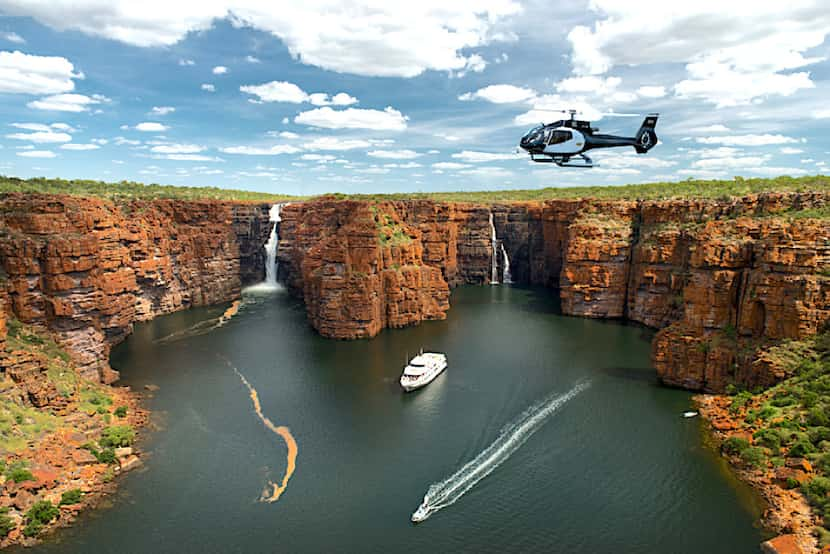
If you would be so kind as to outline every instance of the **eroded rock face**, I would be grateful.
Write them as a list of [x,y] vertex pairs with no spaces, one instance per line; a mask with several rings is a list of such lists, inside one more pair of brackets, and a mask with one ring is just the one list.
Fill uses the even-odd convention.
[[[490,220],[507,253],[514,282],[539,284],[559,290],[563,313],[576,316],[628,319],[659,330],[653,343],[653,362],[664,383],[697,390],[721,391],[729,384],[767,385],[782,379],[781,371],[765,361],[759,349],[776,341],[814,334],[830,317],[827,220],[778,217],[779,212],[823,206],[828,199],[821,193],[768,193],[736,199],[643,201],[561,200],[485,205],[417,200],[386,202],[322,199],[283,207],[279,250],[280,280],[305,301],[310,323],[324,336],[340,338],[373,337],[385,327],[400,327],[447,316],[449,286],[490,283],[494,255],[498,281],[504,272],[503,256],[492,248]],[[128,334],[133,323],[171,311],[236,298],[243,283],[262,279],[269,206],[215,202],[136,201],[121,206],[99,199],[11,194],[0,200],[0,253],[6,274],[7,310],[21,320],[51,330],[86,374],[108,382],[117,377],[106,364],[109,347]]]
[[[449,290],[444,272],[454,275],[455,267],[449,263],[448,250],[453,244],[449,229],[422,229],[406,223],[392,203],[373,204],[351,201],[322,201],[310,203],[290,205],[283,208],[279,250],[280,270],[288,286],[304,298],[310,324],[325,337],[348,339],[373,337],[386,327],[401,327],[432,319],[444,319],[449,306]],[[444,214],[433,212],[431,216],[442,219]]]
[[108,356],[111,345],[123,339],[131,330],[134,322],[194,306],[217,303],[238,297],[241,285],[262,271],[261,246],[268,231],[266,206],[207,201],[182,202],[171,200],[135,201],[119,205],[102,199],[30,194],[7,194],[0,199],[0,261],[7,278],[8,311],[17,319],[51,332],[73,358],[84,377],[112,383],[118,375],[108,367]]
[[[697,390],[722,391],[728,384],[767,385],[782,379],[779,371],[764,363],[758,349],[769,342],[812,334],[830,318],[828,298],[828,227],[822,220],[790,220],[775,213],[821,206],[827,201],[821,193],[770,193],[725,200],[616,201],[564,200],[502,204],[487,206],[419,200],[381,204],[330,201],[301,204],[285,211],[280,255],[291,288],[306,300],[312,324],[325,335],[346,338],[372,336],[385,326],[408,324],[435,317],[415,315],[418,310],[431,313],[445,302],[443,286],[425,286],[425,273],[402,288],[435,297],[434,304],[412,303],[402,319],[390,319],[386,304],[397,281],[384,281],[379,277],[391,264],[437,267],[448,286],[489,283],[493,254],[489,223],[491,212],[496,233],[508,252],[514,282],[558,287],[564,314],[589,317],[627,319],[661,330],[654,340],[653,364],[666,384]],[[388,255],[379,255],[366,209],[390,213],[405,226],[415,246],[389,251],[414,258],[396,262]],[[496,255],[497,275],[502,275],[503,261]]]

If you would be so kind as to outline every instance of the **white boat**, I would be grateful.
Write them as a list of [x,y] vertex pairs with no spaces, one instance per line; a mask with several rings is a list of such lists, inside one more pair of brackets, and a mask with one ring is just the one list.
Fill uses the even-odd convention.
[[441,353],[422,352],[414,357],[404,369],[400,379],[400,383],[403,389],[408,392],[425,386],[437,377],[447,366],[447,360],[445,355]]
[[684,418],[690,418],[695,417],[699,414],[698,413],[697,411],[687,411],[682,413]]

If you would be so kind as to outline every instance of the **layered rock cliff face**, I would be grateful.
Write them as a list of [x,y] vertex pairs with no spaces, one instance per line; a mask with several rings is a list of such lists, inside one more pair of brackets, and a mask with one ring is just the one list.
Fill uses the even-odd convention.
[[[422,200],[379,202],[327,199],[291,204],[282,209],[279,279],[306,302],[310,324],[325,336],[339,338],[373,337],[385,327],[399,327],[446,317],[450,286],[489,283],[495,258],[497,282],[503,275],[502,245],[509,258],[513,282],[539,284],[558,290],[565,315],[627,319],[660,330],[654,339],[653,362],[664,383],[696,390],[721,391],[729,384],[768,385],[785,376],[763,356],[763,347],[780,340],[814,334],[830,317],[830,251],[827,219],[793,218],[793,212],[826,205],[824,194],[771,193],[737,199],[649,201],[560,200],[487,206]],[[16,319],[51,332],[73,357],[85,376],[108,382],[117,377],[106,364],[110,346],[128,334],[133,323],[177,310],[236,298],[242,284],[262,279],[269,206],[218,202],[135,201],[117,204],[99,199],[13,194],[0,198],[0,256],[5,274],[6,310]],[[21,384],[33,403],[50,392]],[[20,383],[33,371],[26,360],[18,361]],[[495,250],[490,237],[494,229],[497,238]]]
[[[386,327],[401,327],[432,319],[444,319],[448,309],[449,288],[441,268],[428,264],[427,259],[435,264],[447,258],[447,249],[455,246],[447,235],[436,236],[404,222],[394,205],[347,201],[324,201],[307,204],[291,204],[283,208],[279,251],[280,275],[289,287],[304,298],[310,323],[325,337],[350,339],[372,337]],[[455,268],[444,266],[451,273]]]
[[[207,201],[186,203],[170,200],[134,201],[118,204],[103,199],[9,193],[0,199],[0,252],[9,314],[22,322],[50,332],[74,360],[84,378],[110,382],[118,377],[108,366],[109,347],[129,334],[134,322],[194,306],[216,303],[237,298],[243,283],[260,279],[263,271],[262,248],[269,231],[268,206]],[[20,360],[4,360],[5,368],[27,365]]]
[[[494,253],[499,281],[505,265],[491,244],[490,214],[500,244],[509,256],[513,282],[545,285],[559,290],[563,313],[574,316],[627,319],[661,330],[654,339],[653,361],[659,376],[665,383],[695,390],[720,391],[732,383],[751,386],[772,384],[785,376],[764,360],[761,348],[776,341],[812,334],[830,318],[830,231],[826,219],[792,218],[794,212],[826,205],[824,194],[771,193],[736,199],[712,200],[631,201],[562,200],[486,206],[418,200],[382,203],[327,200],[294,205],[284,210],[280,249],[281,271],[290,288],[305,299],[312,325],[326,336],[344,338],[373,336],[384,327],[406,325],[445,316],[447,285],[490,283]],[[400,227],[410,242],[385,246],[379,242],[378,212]],[[408,265],[421,268],[401,289],[389,268]],[[394,294],[409,298],[402,308]]]

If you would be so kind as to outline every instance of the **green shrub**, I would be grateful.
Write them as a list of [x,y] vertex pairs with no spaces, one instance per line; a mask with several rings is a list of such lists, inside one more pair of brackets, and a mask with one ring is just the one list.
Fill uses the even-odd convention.
[[36,479],[33,475],[28,469],[22,468],[16,468],[11,471],[8,476],[9,479],[16,483],[19,483],[25,481],[33,481]]
[[811,503],[815,505],[824,505],[828,492],[830,492],[830,478],[821,476],[817,476],[801,485],[802,491]]
[[102,431],[102,435],[100,441],[101,446],[106,447],[124,447],[129,446],[133,443],[135,436],[134,432],[131,426],[127,425],[122,426],[111,426],[106,428]]
[[43,524],[35,521],[31,521],[24,527],[23,531],[23,535],[29,538],[33,537],[37,535],[41,532],[43,528]]
[[792,477],[788,477],[786,480],[785,487],[787,489],[792,489],[797,488],[799,487],[799,483],[796,479]]
[[761,448],[754,446],[743,449],[740,455],[743,462],[749,465],[759,468],[763,466],[766,460],[765,454]]
[[818,393],[811,391],[806,391],[801,398],[801,406],[808,409],[814,407],[818,400]]
[[766,447],[773,451],[776,454],[781,445],[780,436],[777,431],[770,429],[763,429],[756,432],[753,436],[756,444]]
[[120,406],[115,409],[114,414],[117,417],[122,418],[126,417],[127,413],[127,407],[125,406]]
[[80,489],[72,489],[63,493],[59,504],[60,506],[67,505],[78,504],[81,500],[83,494]]
[[830,427],[821,426],[815,427],[808,430],[808,434],[810,441],[814,444],[818,445],[824,441],[830,440]]
[[30,522],[38,522],[44,524],[49,523],[59,515],[60,510],[49,501],[45,500],[40,500],[33,505],[26,514],[26,516]]
[[723,443],[721,447],[722,451],[731,455],[739,455],[750,446],[748,441],[744,438],[740,437],[728,437]]
[[729,409],[732,414],[736,413],[747,404],[748,401],[752,399],[752,394],[747,391],[743,391],[734,396]]
[[816,451],[815,446],[807,440],[799,439],[789,448],[788,455],[791,457],[803,457],[808,454]]
[[822,407],[818,406],[813,406],[809,411],[807,418],[807,424],[814,427],[819,426],[826,426],[830,425],[830,419]]
[[92,451],[93,454],[100,463],[113,464],[117,461],[114,450],[111,448],[106,448],[100,451]]
[[8,514],[9,509],[8,507],[0,508],[0,537],[6,537],[16,526],[13,520]]

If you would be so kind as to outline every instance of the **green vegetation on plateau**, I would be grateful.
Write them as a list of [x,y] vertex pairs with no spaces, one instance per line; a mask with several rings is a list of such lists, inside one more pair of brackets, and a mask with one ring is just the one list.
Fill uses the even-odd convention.
[[730,412],[744,418],[742,430],[751,432],[752,442],[739,436],[730,437],[722,445],[723,452],[740,457],[746,465],[761,468],[774,468],[784,466],[787,458],[803,458],[809,461],[815,471],[811,474],[802,474],[800,479],[789,477],[784,485],[793,488],[799,487],[815,510],[823,519],[823,527],[820,532],[823,545],[830,543],[830,433],[830,330],[802,341],[787,341],[770,349],[769,354],[778,365],[794,373],[792,377],[765,391],[755,394],[745,391],[733,395]]
[[[662,182],[616,186],[550,187],[519,190],[385,194],[327,195],[332,198],[383,201],[418,199],[480,203],[491,203],[517,201],[535,201],[568,198],[628,199],[660,199],[684,197],[712,198],[741,196],[760,192],[811,191],[830,192],[830,176],[789,177],[783,176],[774,178],[737,178],[730,180],[688,180],[677,182]],[[166,198],[186,200],[209,199],[260,202],[297,201],[309,198],[304,197],[208,187],[185,187],[131,182],[107,183],[98,181],[37,178],[28,179],[0,176],[0,193],[23,192],[93,196],[114,199],[143,199]],[[560,175],[552,171],[551,181]],[[545,180],[539,180],[539,185],[547,184]]]
[[162,198],[186,200],[201,200],[206,199],[236,201],[265,202],[277,202],[301,199],[293,196],[211,187],[189,187],[139,183],[127,181],[112,183],[89,180],[70,180],[47,178],[22,179],[14,177],[0,176],[0,194],[14,192],[73,195],[87,197],[101,197],[115,200],[128,199],[153,199]]

